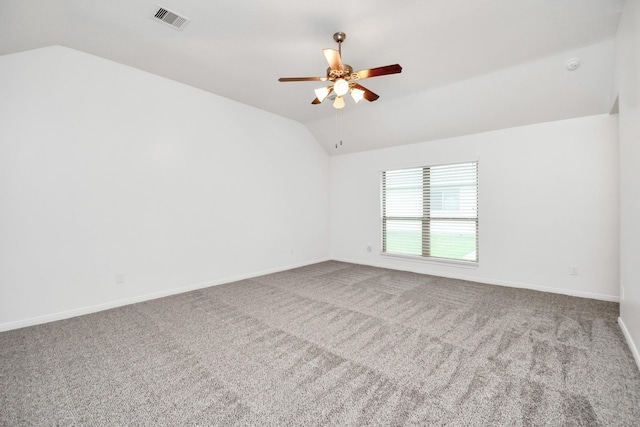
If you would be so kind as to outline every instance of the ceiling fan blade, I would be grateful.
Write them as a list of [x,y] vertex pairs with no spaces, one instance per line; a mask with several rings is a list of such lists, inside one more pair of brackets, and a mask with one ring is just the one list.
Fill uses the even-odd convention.
[[291,82],[310,81],[326,81],[329,79],[326,77],[284,77],[277,79],[281,82]]
[[326,48],[328,49],[323,49],[323,53],[329,65],[332,70],[343,70],[343,65],[340,57],[340,53],[334,49]]
[[356,73],[360,79],[362,79],[390,74],[401,73],[402,67],[398,64],[391,65],[380,67],[364,70],[359,71]]
[[321,103],[323,101],[321,101],[316,97],[312,102],[311,104],[316,105]]
[[364,93],[363,97],[369,101],[372,102],[378,99],[379,95],[376,94],[363,86],[358,84],[359,83],[353,83],[353,88],[359,89],[363,91],[364,91]]

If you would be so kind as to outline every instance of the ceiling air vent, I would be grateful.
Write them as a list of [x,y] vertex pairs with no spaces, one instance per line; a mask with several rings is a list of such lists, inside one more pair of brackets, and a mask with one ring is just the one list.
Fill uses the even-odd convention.
[[188,18],[181,16],[176,13],[164,8],[160,5],[157,11],[153,18],[172,27],[179,30],[183,28],[189,22]]

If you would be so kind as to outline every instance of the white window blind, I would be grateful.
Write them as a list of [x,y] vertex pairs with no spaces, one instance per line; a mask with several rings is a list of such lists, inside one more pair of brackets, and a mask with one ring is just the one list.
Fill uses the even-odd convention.
[[434,166],[382,172],[382,219],[383,253],[410,255],[466,261],[474,263],[478,263],[478,162]]

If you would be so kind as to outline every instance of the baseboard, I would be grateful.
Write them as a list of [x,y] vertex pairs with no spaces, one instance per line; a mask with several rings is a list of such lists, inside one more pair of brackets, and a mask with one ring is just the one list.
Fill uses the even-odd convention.
[[[560,294],[578,297],[613,302],[619,302],[619,296],[601,294],[577,291],[573,290],[546,287],[533,284],[498,280],[460,274],[444,274],[440,273],[433,275],[456,279],[470,281],[479,283],[539,291],[544,292]],[[424,270],[400,267],[395,267],[380,263],[374,263],[364,262],[360,260],[354,260],[332,257],[331,259],[337,261],[371,266],[373,267],[384,268],[402,271],[408,271],[421,274],[431,274],[423,272]]]
[[328,257],[289,265],[271,269],[263,270],[243,275],[229,277],[212,281],[189,285],[171,289],[108,302],[40,316],[0,324],[0,332],[7,331],[70,318],[128,305],[196,290],[219,285],[252,278],[288,270],[330,260]]
[[[336,261],[404,271],[409,271],[422,274],[429,274],[417,269],[395,267],[377,263],[372,263],[336,257],[327,257],[270,269],[254,272],[244,275],[229,277],[212,281],[189,285],[162,291],[85,307],[0,324],[0,332],[56,321],[137,303],[173,295],[191,291],[261,276],[330,260]],[[619,297],[607,295],[552,288],[530,284],[495,280],[461,274],[445,274],[438,273],[438,275],[449,278],[470,281],[487,284],[540,291],[614,302],[619,302]],[[621,322],[621,327],[624,331],[635,358],[639,366],[638,353]]]
[[640,371],[640,354],[624,322],[620,316],[618,319],[618,323],[622,331],[624,336],[638,368]]

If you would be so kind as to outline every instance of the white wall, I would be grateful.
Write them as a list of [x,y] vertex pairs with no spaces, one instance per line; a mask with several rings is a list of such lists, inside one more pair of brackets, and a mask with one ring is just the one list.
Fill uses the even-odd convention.
[[[298,123],[141,71],[59,46],[0,57],[0,244],[0,331],[321,260],[329,258],[480,281],[613,300],[618,300],[618,160],[616,116],[593,116],[328,158],[307,129]],[[380,256],[379,179],[380,170],[479,159],[480,163],[480,267],[473,269]],[[632,267],[638,239],[623,238],[640,234],[632,215],[637,212],[638,168],[638,85],[632,73],[621,83],[622,211],[622,281],[626,291],[621,313],[637,343],[640,330],[638,278]],[[569,276],[569,265],[579,265],[580,276]],[[125,274],[125,284],[115,284],[117,273]]]
[[[51,47],[0,57],[0,301],[0,329],[8,329],[46,321],[152,297],[314,262],[328,258],[328,157],[306,128],[295,122],[148,73],[62,47]],[[125,284],[115,284],[118,272],[124,274]]]
[[620,323],[638,365],[640,368],[640,355],[638,350],[640,346],[640,270],[637,265],[640,252],[640,96],[640,0],[626,0],[618,30],[616,74],[619,97],[620,176],[620,250],[621,307]]
[[[618,256],[618,164],[617,117],[608,115],[598,115],[396,147],[331,157],[331,257],[335,259],[438,275],[616,301],[619,295]],[[408,261],[381,255],[380,186],[380,171],[401,168],[466,161],[479,159],[479,266],[473,269],[422,261]],[[578,265],[579,276],[570,275],[570,265]],[[373,246],[372,253],[366,251],[367,246]]]

